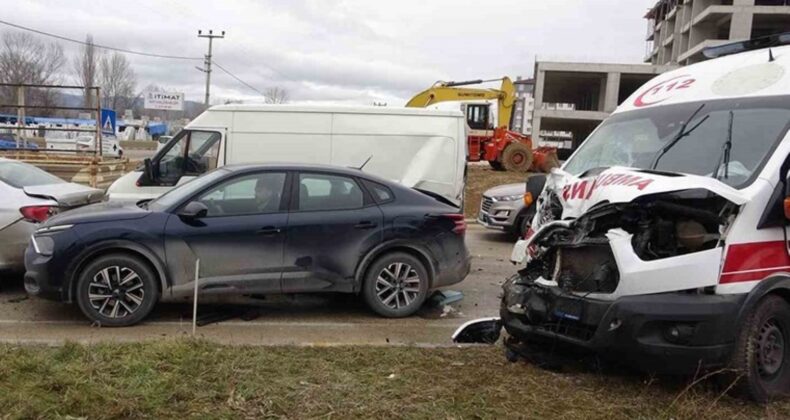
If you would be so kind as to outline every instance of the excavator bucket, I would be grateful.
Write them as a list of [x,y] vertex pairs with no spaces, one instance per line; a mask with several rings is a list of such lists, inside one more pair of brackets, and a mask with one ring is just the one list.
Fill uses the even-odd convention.
[[536,172],[542,172],[546,173],[550,172],[552,168],[559,167],[560,164],[556,148],[543,146],[532,150],[533,154],[533,161],[532,170]]

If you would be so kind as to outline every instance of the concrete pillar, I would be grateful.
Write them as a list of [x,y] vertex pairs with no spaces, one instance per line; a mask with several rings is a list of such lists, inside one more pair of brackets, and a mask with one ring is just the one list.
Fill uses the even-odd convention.
[[619,72],[611,72],[607,74],[604,95],[604,104],[601,110],[605,112],[613,112],[616,108],[618,104],[620,83],[621,76]]
[[540,64],[536,62],[535,71],[534,102],[532,113],[532,137],[534,145],[538,145],[540,141],[540,124],[541,124],[539,112],[542,108],[543,102],[544,88],[546,75],[544,71],[540,69]]
[[[730,30],[729,39],[734,40],[746,40],[751,38],[753,18],[754,17],[752,12],[742,11],[746,9],[736,9],[736,12],[732,16]],[[733,6],[754,6],[755,0],[733,0]]]

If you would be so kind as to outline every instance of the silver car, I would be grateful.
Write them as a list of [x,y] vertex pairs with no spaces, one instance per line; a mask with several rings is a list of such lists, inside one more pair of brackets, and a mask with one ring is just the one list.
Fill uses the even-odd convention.
[[478,223],[490,229],[502,230],[514,236],[523,237],[527,230],[532,219],[534,206],[525,204],[526,185],[523,183],[509,184],[494,187],[484,192],[482,198],[478,216]]
[[100,190],[67,182],[32,165],[18,161],[0,158],[0,272],[24,270],[24,252],[31,236],[39,223],[44,221],[54,213],[102,200],[104,193]]

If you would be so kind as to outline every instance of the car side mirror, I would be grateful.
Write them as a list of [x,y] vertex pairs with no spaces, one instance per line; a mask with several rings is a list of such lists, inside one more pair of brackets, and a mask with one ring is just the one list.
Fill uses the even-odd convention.
[[178,216],[184,219],[192,220],[197,219],[204,217],[208,214],[208,208],[202,203],[198,201],[193,201],[188,204],[182,209],[178,212]]
[[783,205],[784,215],[787,220],[790,220],[790,196],[786,196],[783,201]]

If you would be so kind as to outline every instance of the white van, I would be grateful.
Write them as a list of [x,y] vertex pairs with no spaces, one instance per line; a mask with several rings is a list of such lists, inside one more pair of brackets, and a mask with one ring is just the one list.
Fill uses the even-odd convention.
[[172,188],[219,166],[238,163],[261,162],[289,162],[330,164],[349,167],[364,167],[364,171],[435,194],[460,207],[463,196],[466,154],[466,124],[461,111],[443,111],[407,108],[367,107],[330,107],[283,105],[221,105],[212,107],[199,116],[172,139],[138,170],[125,175],[110,186],[108,193],[110,200],[139,200],[157,197]]
[[473,324],[455,334],[460,341],[474,330],[491,334],[502,324],[509,334],[508,347],[516,354],[522,346],[548,340],[592,350],[654,372],[693,373],[700,369],[726,367],[741,375],[736,387],[755,400],[764,401],[790,393],[790,254],[788,248],[790,205],[790,33],[708,49],[706,53],[716,58],[659,75],[631,95],[582,144],[566,163],[546,177],[529,233],[514,248],[512,259],[520,265],[519,273],[504,284],[500,318]]

